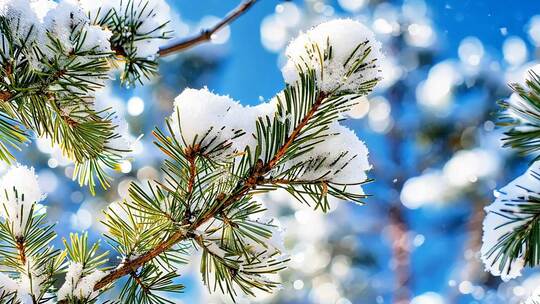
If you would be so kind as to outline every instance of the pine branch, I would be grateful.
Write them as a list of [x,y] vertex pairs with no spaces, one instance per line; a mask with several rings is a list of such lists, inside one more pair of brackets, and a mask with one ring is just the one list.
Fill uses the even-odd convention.
[[276,165],[287,152],[289,148],[294,142],[296,140],[300,133],[312,118],[319,109],[321,105],[327,96],[325,92],[320,92],[311,108],[293,131],[282,147],[268,163],[267,166],[268,167],[267,172]]
[[215,33],[227,25],[231,23],[239,17],[245,13],[255,4],[257,0],[246,0],[230,12],[229,12],[225,18],[224,18],[214,26],[208,29],[202,30],[200,34],[196,36],[187,39],[166,47],[160,49],[158,53],[159,57],[164,57],[188,49],[206,41],[210,41]]
[[271,171],[280,160],[287,152],[292,143],[296,140],[302,130],[317,111],[325,99],[327,94],[321,92],[318,96],[312,108],[293,131],[284,144],[277,152],[271,160],[266,164],[261,161],[257,162],[250,175],[231,192],[228,196],[223,193],[219,196],[222,200],[215,209],[189,225],[188,231],[176,231],[173,235],[150,251],[132,260],[126,262],[122,265],[114,269],[95,285],[94,290],[99,290],[118,279],[130,273],[169,249],[176,244],[186,239],[195,237],[196,236],[192,233],[208,221],[236,202],[252,189],[264,182],[264,175]]
[[[499,102],[501,110],[498,124],[506,129],[503,140],[504,147],[510,147],[517,150],[521,155],[537,154],[540,149],[540,76],[530,69],[528,78],[525,82],[525,85],[515,83],[510,85],[514,93],[508,101],[503,101]],[[536,156],[537,160],[540,156]]]
[[[119,64],[123,64],[121,79],[124,84],[131,85],[157,73],[156,55],[148,56],[148,48],[155,47],[155,53],[167,38],[171,37],[167,26],[169,22],[157,23],[145,20],[155,18],[160,20],[162,12],[148,1],[125,0],[114,6],[85,12],[87,19],[79,15],[82,11],[74,10],[68,17],[69,23],[64,30],[70,33],[68,38],[58,34],[57,29],[44,24],[25,15],[12,19],[8,15],[0,17],[0,31],[3,35],[0,50],[0,73],[4,75],[0,87],[0,159],[9,163],[14,158],[8,147],[18,148],[30,139],[25,131],[35,131],[36,135],[50,138],[54,144],[59,144],[65,156],[77,163],[73,176],[82,185],[89,185],[91,193],[95,193],[95,184],[100,183],[105,189],[111,184],[107,169],[116,169],[124,153],[129,151],[129,147],[115,149],[110,143],[119,137],[115,132],[116,126],[109,122],[111,112],[94,109],[93,92],[103,85],[103,81],[108,78],[108,72]],[[256,0],[249,0],[241,4],[216,25],[197,36],[163,49],[158,54],[163,56],[184,50],[201,42],[211,40],[212,35],[235,20],[249,10]],[[99,38],[109,40],[111,48],[102,46],[96,38],[97,27],[110,30],[111,36],[101,33]],[[17,25],[21,22],[33,22],[31,27],[23,34]],[[16,10],[21,8],[14,4],[8,3]],[[98,46],[87,45],[97,41]]]
[[37,136],[50,138],[53,144],[58,144],[62,149],[64,156],[74,161],[76,165],[75,176],[82,185],[88,185],[93,193],[96,177],[104,187],[108,187],[108,178],[104,171],[105,167],[114,168],[122,151],[107,148],[108,142],[118,136],[114,131],[115,127],[110,121],[106,113],[96,111],[93,107],[93,92],[102,86],[110,67],[109,61],[111,53],[88,44],[87,38],[89,34],[86,30],[87,23],[83,21],[75,23],[73,15],[69,26],[65,29],[70,34],[68,39],[55,36],[53,28],[48,28],[46,32],[39,32],[39,26],[32,27],[27,35],[43,35],[42,45],[37,45],[35,40],[27,40],[20,42],[13,37],[24,34],[13,30],[10,24],[31,17],[22,15],[19,20],[10,20],[5,16],[0,16],[0,30],[5,36],[0,54],[4,58],[0,69],[6,75],[0,83],[0,94],[2,98],[0,105],[2,120],[0,124],[1,141],[0,158],[9,162],[12,157],[6,145],[15,147],[27,141],[26,131],[34,131]]
[[22,171],[25,178],[12,188],[6,188],[4,182],[0,184],[1,191],[5,195],[1,213],[3,214],[0,224],[0,252],[2,256],[0,263],[2,267],[3,280],[17,284],[25,283],[34,287],[17,290],[13,289],[13,284],[9,286],[1,286],[6,290],[14,292],[14,298],[9,303],[19,303],[24,296],[32,299],[33,303],[45,303],[50,296],[46,294],[54,283],[54,275],[61,271],[63,261],[65,257],[65,253],[54,249],[50,244],[56,236],[53,230],[53,226],[45,223],[45,215],[36,213],[36,194],[37,180],[32,180],[32,172],[25,173],[25,168],[16,167],[8,172],[11,177],[15,177]]

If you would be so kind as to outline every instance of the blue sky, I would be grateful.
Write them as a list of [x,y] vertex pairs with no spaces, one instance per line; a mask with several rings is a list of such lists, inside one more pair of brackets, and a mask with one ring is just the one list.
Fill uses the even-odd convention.
[[[257,103],[259,96],[269,98],[283,87],[281,75],[276,64],[277,56],[263,48],[260,42],[260,23],[263,18],[274,11],[275,5],[281,2],[274,0],[259,0],[257,4],[244,16],[231,25],[232,32],[228,47],[229,51],[225,64],[219,76],[215,78],[215,83],[208,83],[209,87],[219,93],[228,94],[244,103]],[[453,57],[457,56],[457,49],[461,40],[468,36],[476,36],[485,43],[486,47],[500,50],[504,37],[500,30],[505,28],[508,35],[524,36],[524,28],[530,17],[540,13],[540,1],[528,0],[505,1],[499,0],[457,0],[453,1],[427,0],[427,4],[431,11],[436,26],[442,36],[439,45],[441,58]],[[216,0],[194,1],[181,0],[175,4],[183,19],[194,22],[207,15],[223,16],[240,1],[224,1]],[[303,1],[293,1],[301,6]],[[393,1],[398,3],[402,1]]]

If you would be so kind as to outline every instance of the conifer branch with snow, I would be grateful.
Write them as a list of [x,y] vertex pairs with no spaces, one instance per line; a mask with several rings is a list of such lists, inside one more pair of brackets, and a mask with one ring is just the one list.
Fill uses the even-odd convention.
[[126,84],[141,80],[142,75],[149,78],[155,71],[155,53],[169,35],[167,24],[169,18],[167,5],[162,1],[131,0],[123,1],[85,1],[65,0],[58,3],[47,0],[5,0],[0,2],[0,67],[2,75],[0,86],[2,127],[0,133],[0,156],[5,162],[13,159],[8,147],[17,147],[29,140],[31,130],[38,136],[51,139],[52,143],[61,147],[64,155],[76,163],[74,179],[78,179],[80,184],[89,185],[92,191],[98,182],[105,187],[110,183],[105,168],[115,169],[130,147],[118,145],[119,135],[112,121],[114,113],[110,108],[99,109],[95,107],[95,94],[110,77],[111,68],[122,57],[124,63],[122,79]]
[[[118,124],[126,123],[117,119],[114,111],[111,107],[100,108],[96,98],[96,92],[101,89],[114,72],[119,72],[122,83],[127,86],[140,84],[157,74],[159,56],[169,55],[194,45],[171,49],[164,46],[172,35],[170,8],[164,0],[62,0],[58,2],[51,0],[0,0],[0,129],[0,159],[5,162],[13,162],[12,149],[20,149],[34,134],[38,137],[49,139],[53,145],[58,145],[66,157],[75,163],[74,178],[82,185],[88,185],[93,193],[97,184],[107,188],[110,182],[109,170],[116,170],[132,147],[121,137]],[[226,18],[221,26],[213,30],[213,33],[245,12],[255,1],[250,2],[244,9]]]
[[3,176],[0,182],[0,191],[2,195],[2,207],[0,227],[0,239],[2,258],[0,262],[1,267],[0,282],[0,302],[5,303],[44,303],[52,297],[49,291],[53,289],[54,278],[61,270],[65,253],[54,248],[49,244],[56,236],[53,230],[53,226],[46,223],[44,208],[40,203],[44,198],[33,170],[16,164]]
[[[502,111],[500,125],[507,128],[503,141],[505,146],[511,147],[523,154],[532,154],[537,157],[526,172],[495,193],[495,201],[485,209],[487,214],[483,223],[483,233],[481,253],[481,257],[487,271],[505,281],[518,277],[526,266],[535,267],[540,264],[540,164],[538,160],[540,120],[540,78],[532,69],[524,84],[512,84],[511,86],[514,92],[508,101],[501,102]],[[538,295],[533,295],[526,303],[537,303]]]
[[[213,292],[218,291],[234,299],[242,295],[253,295],[256,290],[271,292],[280,285],[274,274],[286,267],[288,257],[279,243],[279,228],[273,220],[264,218],[265,205],[256,199],[266,192],[284,189],[295,199],[316,209],[328,210],[330,197],[361,203],[365,197],[361,186],[369,181],[366,173],[370,168],[367,148],[354,132],[341,124],[358,98],[369,94],[380,79],[379,62],[382,56],[380,46],[369,29],[353,20],[334,20],[311,29],[292,42],[288,52],[289,61],[283,71],[287,86],[271,100],[256,106],[244,106],[227,96],[219,96],[206,89],[187,89],[175,99],[175,111],[167,120],[167,130],[155,129],[156,146],[166,155],[162,168],[165,178],[142,185],[132,182],[127,198],[108,206],[104,223],[107,228],[105,238],[121,261],[113,267],[107,260],[108,254],[99,252],[98,245],[89,245],[86,236],[72,235],[64,251],[46,250],[46,240],[55,236],[51,226],[44,226],[44,214],[37,211],[16,213],[26,219],[25,229],[14,230],[12,212],[6,212],[2,222],[7,230],[5,242],[13,242],[13,264],[32,267],[29,271],[19,270],[21,274],[6,274],[7,296],[13,297],[10,303],[24,303],[21,297],[27,294],[35,297],[34,303],[44,303],[49,299],[63,303],[92,303],[111,296],[106,290],[117,287],[120,291],[119,301],[123,303],[168,303],[163,292],[181,292],[183,287],[178,282],[178,267],[194,258],[194,250],[201,253],[201,272],[204,284]],[[26,265],[17,246],[16,231],[33,231],[40,228],[49,238],[40,238],[39,248],[26,251]],[[37,274],[38,288],[19,292],[23,273]],[[49,276],[45,269],[55,274],[65,272],[62,281],[53,285],[55,277]],[[31,190],[21,185],[15,185],[18,194]],[[39,201],[43,195],[31,193],[32,200]],[[34,245],[23,235],[23,244]],[[52,257],[39,264],[42,256]],[[5,200],[12,210],[14,202]],[[103,12],[94,15],[101,21]]]

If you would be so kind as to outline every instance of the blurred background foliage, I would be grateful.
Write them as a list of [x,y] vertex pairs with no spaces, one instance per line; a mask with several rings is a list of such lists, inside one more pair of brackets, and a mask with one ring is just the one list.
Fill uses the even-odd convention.
[[[370,195],[367,206],[336,203],[328,216],[292,203],[280,192],[264,198],[270,214],[278,216],[285,231],[285,244],[291,255],[290,269],[282,273],[283,289],[275,295],[264,295],[244,302],[281,303],[408,303],[421,304],[460,303],[518,303],[540,284],[540,274],[532,270],[520,279],[505,283],[485,273],[478,257],[484,206],[493,199],[492,191],[521,173],[529,161],[501,148],[501,132],[496,125],[497,100],[509,97],[508,82],[522,82],[527,69],[535,66],[540,54],[540,14],[540,1],[515,1],[510,5],[505,1],[350,0],[324,1],[320,0],[290,1],[260,0],[247,14],[217,34],[212,42],[160,61],[160,76],[144,87],[124,89],[114,80],[101,95],[128,120],[132,137],[139,138],[131,160],[123,163],[117,172],[113,189],[93,196],[70,180],[74,167],[40,139],[18,155],[19,161],[36,167],[44,191],[49,192],[47,202],[50,219],[58,222],[60,236],[68,236],[70,231],[89,231],[91,239],[99,239],[104,227],[99,223],[105,206],[125,195],[130,181],[160,178],[159,165],[163,156],[154,146],[151,132],[155,126],[164,127],[163,119],[171,113],[173,100],[185,87],[207,87],[218,94],[228,94],[245,104],[256,104],[271,97],[284,86],[279,69],[284,62],[283,50],[289,40],[300,31],[328,19],[347,16],[365,22],[377,33],[387,57],[384,64],[385,79],[374,94],[359,104],[349,125],[367,142],[373,167],[370,176],[376,180],[365,188]],[[173,24],[176,37],[186,37],[212,25],[238,3],[231,1],[206,0],[202,1],[168,1],[177,14]],[[191,264],[182,270],[186,292],[172,300],[179,303],[221,303],[225,300],[206,291],[197,272],[198,265]]]

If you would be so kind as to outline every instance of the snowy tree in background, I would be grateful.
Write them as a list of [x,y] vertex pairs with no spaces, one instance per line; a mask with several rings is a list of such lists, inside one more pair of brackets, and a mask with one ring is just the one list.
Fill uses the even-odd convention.
[[[194,251],[202,251],[200,267],[203,281],[212,292],[219,291],[234,299],[243,294],[253,295],[255,291],[271,292],[280,284],[273,276],[285,267],[289,259],[280,244],[279,227],[274,219],[264,217],[264,201],[256,200],[262,194],[282,188],[292,198],[315,209],[328,211],[330,198],[361,203],[366,196],[361,186],[369,181],[366,173],[370,168],[367,148],[354,132],[342,124],[360,98],[370,93],[381,79],[381,46],[369,29],[357,21],[342,19],[321,24],[293,40],[288,49],[288,63],[282,71],[287,85],[271,101],[247,108],[227,96],[216,95],[207,89],[187,89],[176,98],[174,111],[167,121],[167,130],[155,129],[156,145],[166,157],[161,168],[165,178],[129,186],[128,196],[109,206],[105,212],[106,239],[121,261],[115,265],[108,265],[109,253],[100,251],[98,244],[90,244],[86,234],[72,234],[62,251],[50,245],[55,236],[54,225],[47,224],[44,198],[33,170],[16,164],[0,179],[0,191],[3,195],[0,228],[2,251],[0,282],[0,302],[5,303],[92,303],[108,299],[125,303],[167,303],[166,292],[180,292],[184,288],[178,281],[180,266],[190,261]],[[30,1],[8,0],[1,2],[2,72],[5,76],[0,84],[4,117],[3,130],[3,160],[13,161],[6,145],[17,146],[28,139],[27,129],[59,146],[65,155],[76,162],[75,177],[93,189],[96,179],[105,187],[109,182],[103,167],[115,168],[129,147],[115,130],[114,113],[107,109],[96,109],[94,97],[114,66],[120,65],[122,82],[132,85],[156,74],[156,58],[211,38],[212,33],[244,12],[254,1],[245,2],[215,27],[194,38],[162,49],[163,40],[169,37],[167,7],[163,1]]]
[[[533,67],[523,82],[510,84],[514,92],[506,101],[501,102],[502,111],[500,124],[506,127],[504,142],[505,146],[512,147],[524,155],[530,154],[537,156],[526,172],[495,193],[496,199],[490,206],[486,207],[487,214],[483,222],[482,257],[486,270],[506,281],[520,276],[524,267],[536,267],[540,262],[540,214],[539,207],[540,175],[538,158],[540,121],[540,78],[537,73],[538,67]],[[526,303],[538,303],[538,291]]]

